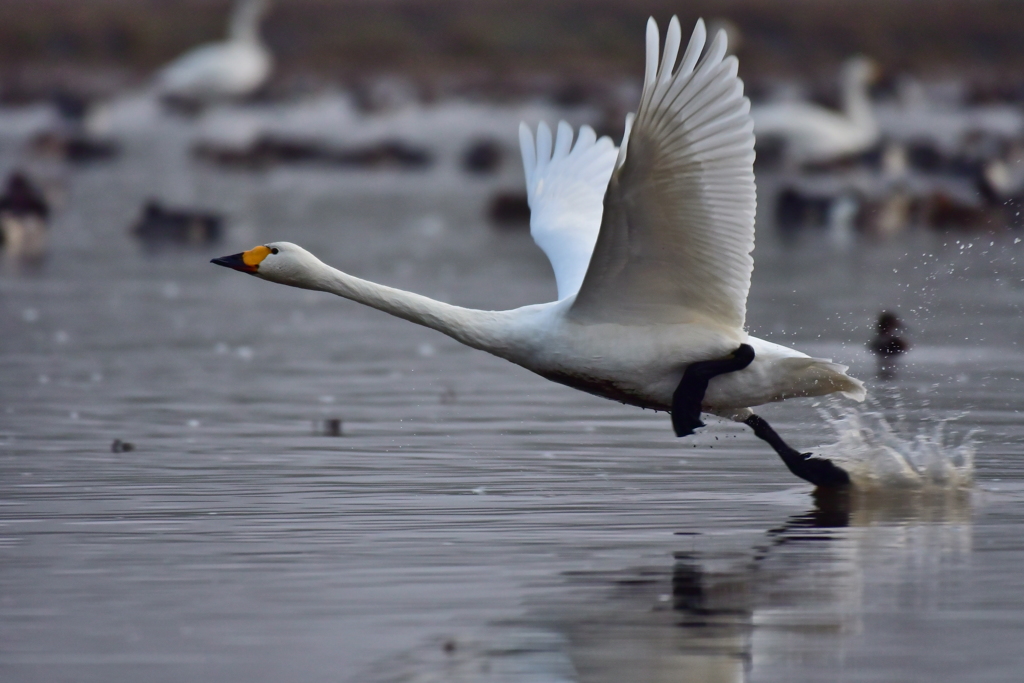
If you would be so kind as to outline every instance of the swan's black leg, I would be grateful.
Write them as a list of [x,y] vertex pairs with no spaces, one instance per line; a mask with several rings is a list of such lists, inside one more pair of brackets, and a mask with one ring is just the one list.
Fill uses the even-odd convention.
[[[753,361],[755,355],[751,346],[743,344],[728,358],[716,360],[695,362],[688,366],[679,385],[673,395],[672,422],[676,435],[680,437],[689,435],[705,424],[700,420],[701,406],[710,380],[719,375],[744,369]],[[844,487],[850,484],[849,473],[828,460],[814,458],[811,453],[800,453],[784,442],[767,421],[757,415],[752,415],[743,422],[753,429],[755,435],[768,443],[782,459],[792,473],[819,487],[833,488]]]
[[673,395],[672,414],[673,427],[678,438],[692,434],[696,428],[703,427],[704,423],[700,420],[701,406],[710,380],[719,375],[744,369],[753,361],[755,355],[752,346],[743,343],[729,358],[695,362],[690,364],[685,371],[681,381]]
[[817,486],[830,488],[845,487],[850,484],[850,478],[848,473],[828,460],[813,458],[811,453],[800,453],[785,443],[782,439],[764,419],[757,415],[751,415],[744,422],[754,430],[755,435],[768,443],[782,459],[790,471],[795,475]]

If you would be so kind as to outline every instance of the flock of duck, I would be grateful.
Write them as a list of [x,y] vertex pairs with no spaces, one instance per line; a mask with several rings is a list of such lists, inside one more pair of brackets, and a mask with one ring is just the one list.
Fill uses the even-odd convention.
[[[653,18],[647,25],[646,71],[636,113],[627,115],[620,144],[586,126],[520,126],[519,139],[526,179],[525,203],[532,237],[549,258],[557,283],[557,301],[506,311],[469,310],[363,280],[328,266],[307,250],[286,241],[270,242],[212,262],[272,282],[335,294],[430,328],[559,383],[622,403],[669,412],[676,435],[684,438],[703,426],[702,412],[742,422],[771,447],[794,474],[821,487],[847,486],[851,477],[833,462],[790,447],[753,408],[771,402],[833,393],[863,401],[866,389],[840,365],[746,334],[746,304],[753,263],[755,202],[754,138],[779,144],[783,186],[775,206],[783,226],[806,223],[812,214],[834,224],[843,201],[856,204],[844,221],[872,201],[913,191],[909,147],[883,147],[883,130],[866,90],[876,68],[867,59],[853,59],[843,68],[843,109],[835,112],[806,102],[777,102],[752,109],[722,30],[707,43],[705,24],[698,21],[687,44],[674,17],[662,41]],[[231,21],[228,40],[192,51],[163,69],[149,86],[172,106],[186,109],[213,101],[249,95],[265,82],[274,60],[259,39],[259,21],[267,5],[261,0],[243,2]],[[27,177],[12,173],[0,203],[3,249],[37,259],[45,253],[48,204]],[[153,199],[143,207],[132,232],[146,243],[209,244],[221,238],[221,217],[187,209],[170,209]],[[871,348],[880,357],[883,374],[908,347],[896,315],[884,313]],[[1007,195],[1012,158],[973,169],[987,184],[992,203]],[[488,171],[501,156],[501,147],[485,141],[463,155],[465,169]],[[861,177],[877,163],[888,193],[867,191]],[[394,158],[418,157],[407,149],[390,150]],[[948,150],[933,149],[945,170]]]
[[[1024,194],[1024,114],[1011,107],[942,106],[930,100],[922,85],[905,80],[896,102],[873,102],[869,90],[881,71],[871,60],[857,55],[844,64],[839,75],[839,108],[831,108],[791,95],[767,97],[751,108],[760,171],[773,171],[779,182],[761,187],[762,208],[782,231],[826,230],[843,242],[855,231],[884,237],[918,225],[946,229],[990,229],[1022,223],[1018,210]],[[200,132],[192,150],[198,160],[230,168],[262,169],[279,164],[317,164],[351,168],[423,171],[436,163],[440,154],[429,146],[430,135],[416,135],[407,121],[384,117],[370,124],[346,110],[322,119],[317,131],[308,126],[268,125],[233,108],[219,126],[216,115],[210,117],[210,135]],[[260,25],[269,8],[269,0],[240,0],[229,21],[226,39],[192,49],[157,72],[130,100],[144,99],[185,114],[198,115],[213,105],[237,102],[262,91],[272,73],[275,59],[260,37]],[[113,102],[91,106],[65,94],[54,100],[59,120],[31,137],[32,152],[81,164],[116,158],[123,126]],[[465,140],[458,157],[466,174],[492,175],[513,157],[514,137],[485,132]],[[529,219],[525,193],[505,188],[495,194],[487,213],[496,225],[523,224]],[[414,113],[435,138],[451,133],[458,120],[439,125],[429,123],[433,106]],[[576,118],[602,124],[614,106],[606,101]],[[363,127],[364,131],[350,140],[323,129]],[[548,118],[560,115],[554,108],[529,112],[529,118]],[[396,85],[387,100],[407,101],[412,97]],[[241,137],[219,134],[223,129],[253,129]],[[8,239],[8,250],[20,241]]]
[[775,197],[775,222],[781,230],[790,232],[810,228],[826,229],[843,242],[855,231],[885,238],[915,226],[937,229],[990,230],[1021,226],[1019,209],[1024,197],[1024,119],[1016,108],[999,106],[947,107],[930,105],[916,84],[904,82],[899,103],[873,103],[868,91],[879,70],[870,60],[858,56],[846,61],[839,76],[841,109],[834,110],[805,101],[785,101],[763,104],[752,109],[762,168],[776,164],[781,179]]

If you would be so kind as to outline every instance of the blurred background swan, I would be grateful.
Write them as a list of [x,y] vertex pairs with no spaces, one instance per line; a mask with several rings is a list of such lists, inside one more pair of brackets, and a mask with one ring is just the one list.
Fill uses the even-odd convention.
[[259,26],[269,4],[267,0],[241,0],[235,7],[230,21],[227,40],[198,47],[177,58],[159,72],[155,83],[158,93],[167,100],[196,104],[251,95],[265,83],[271,72],[273,61],[272,55],[260,39]]
[[834,111],[813,103],[804,101],[782,101],[753,107],[751,113],[759,143],[771,137],[782,143],[785,161],[794,166],[811,163],[824,163],[865,152],[878,142],[880,135],[867,88],[878,73],[874,63],[866,57],[858,56],[845,61],[841,71],[841,111]]

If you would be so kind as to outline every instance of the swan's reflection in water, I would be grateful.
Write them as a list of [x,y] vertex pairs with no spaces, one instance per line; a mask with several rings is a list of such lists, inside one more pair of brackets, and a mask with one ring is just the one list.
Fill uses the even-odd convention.
[[[671,569],[635,570],[616,577],[574,577],[592,585],[611,584],[603,600],[598,596],[583,609],[565,614],[556,627],[564,636],[579,681],[691,681],[728,683],[751,680],[829,680],[847,665],[850,651],[863,645],[864,614],[926,612],[942,601],[947,568],[967,562],[971,548],[970,497],[968,492],[918,493],[890,496],[818,495],[813,508],[766,532],[763,540],[747,551],[696,548],[679,552]],[[877,677],[860,670],[860,679],[893,680],[900,663],[879,661]]]
[[[734,683],[757,681],[841,680],[844,668],[859,680],[898,681],[907,664],[885,640],[898,634],[899,620],[932,614],[971,555],[971,493],[962,491],[937,494],[906,492],[895,495],[817,494],[813,507],[760,534],[746,530],[711,533],[680,532],[678,544],[689,546],[668,565],[613,571],[569,572],[565,583],[545,592],[524,619],[492,625],[483,632],[433,643],[379,669],[371,680],[416,682],[579,681],[587,683]],[[866,614],[876,626],[865,626]]]

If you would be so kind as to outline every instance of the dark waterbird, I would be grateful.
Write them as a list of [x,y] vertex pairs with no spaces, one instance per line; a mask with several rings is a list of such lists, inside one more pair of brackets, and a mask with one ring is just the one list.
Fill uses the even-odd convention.
[[894,377],[898,364],[899,358],[910,349],[910,345],[906,338],[899,333],[905,328],[897,315],[889,311],[883,311],[879,316],[876,328],[876,335],[868,344],[869,348],[876,356],[878,360],[878,373],[880,377],[888,379]]
[[223,232],[223,219],[219,215],[207,212],[187,209],[168,209],[155,200],[151,199],[144,206],[139,217],[133,224],[130,230],[132,234],[148,247],[153,248],[175,245],[193,247],[215,244],[221,240]]
[[42,259],[47,252],[50,208],[41,190],[34,185],[24,173],[15,170],[8,178],[4,193],[0,198],[0,249],[10,258],[29,260]]

